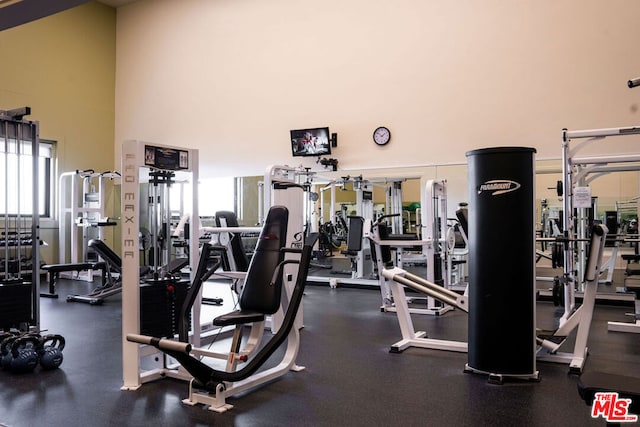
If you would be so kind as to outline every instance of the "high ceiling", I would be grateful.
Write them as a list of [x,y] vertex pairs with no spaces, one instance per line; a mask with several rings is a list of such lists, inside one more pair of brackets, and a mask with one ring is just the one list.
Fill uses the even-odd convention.
[[[27,23],[65,10],[89,2],[88,0],[0,0],[0,31]],[[100,0],[99,2],[116,8],[137,1],[135,0]]]
[[97,0],[101,3],[111,6],[115,8],[131,3],[132,3],[137,0]]

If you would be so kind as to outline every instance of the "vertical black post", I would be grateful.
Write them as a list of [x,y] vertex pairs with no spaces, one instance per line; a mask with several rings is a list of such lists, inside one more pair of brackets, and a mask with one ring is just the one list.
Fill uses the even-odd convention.
[[535,218],[534,161],[535,149],[522,147],[500,147],[475,150],[466,153],[468,161],[469,205],[469,280],[468,371],[489,374],[491,378],[507,376],[537,379],[535,356]]

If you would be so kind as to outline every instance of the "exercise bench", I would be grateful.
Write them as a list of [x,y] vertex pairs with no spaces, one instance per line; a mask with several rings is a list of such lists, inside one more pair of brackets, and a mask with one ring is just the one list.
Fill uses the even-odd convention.
[[53,264],[42,265],[44,266],[40,267],[48,273],[49,292],[41,292],[39,296],[50,298],[58,298],[58,294],[56,294],[56,284],[60,277],[60,273],[65,272],[77,272],[89,270],[100,270],[103,284],[106,278],[106,271],[107,267],[105,262],[98,262],[92,263],[87,262],[83,263]]
[[640,414],[640,378],[633,377],[622,375],[599,372],[585,372],[579,377],[577,385],[579,395],[585,402],[588,406],[592,406],[597,393],[617,392],[620,399],[631,399],[631,403],[627,407],[628,413],[636,415]]
[[[101,285],[86,295],[70,295],[66,298],[68,302],[80,302],[95,305],[102,304],[103,300],[108,297],[121,292],[122,288],[122,282],[121,278],[122,270],[122,260],[108,245],[101,240],[97,239],[91,239],[88,244],[104,261],[105,267],[103,271],[103,279]],[[150,271],[149,267],[140,267],[140,276],[142,277]],[[180,259],[180,263],[175,267],[179,270],[188,263]],[[119,275],[117,278],[112,276],[114,272]]]
[[638,262],[640,259],[640,255],[634,254],[622,254],[621,256],[623,260],[627,261],[627,265],[625,270],[624,291],[629,293],[633,293],[634,297],[634,313],[630,314],[634,317],[634,322],[618,322],[608,321],[608,331],[621,332],[640,333],[640,265]]

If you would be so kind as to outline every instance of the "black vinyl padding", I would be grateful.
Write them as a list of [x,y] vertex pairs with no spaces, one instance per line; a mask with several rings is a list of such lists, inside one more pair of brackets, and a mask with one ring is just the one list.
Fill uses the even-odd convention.
[[51,264],[43,265],[41,268],[52,273],[73,271],[92,270],[100,269],[104,267],[104,263],[70,263],[66,264]]
[[286,244],[288,217],[289,213],[285,206],[274,206],[270,210],[258,240],[257,246],[249,266],[243,289],[239,301],[241,307],[245,310],[251,310],[267,314],[274,314],[279,309],[282,283],[282,277],[278,277],[277,283],[270,283],[279,263],[283,261],[284,254],[281,250]]
[[243,380],[254,374],[283,343],[294,325],[296,316],[301,303],[305,288],[313,247],[318,237],[317,232],[309,235],[303,247],[299,264],[297,278],[293,292],[284,316],[283,322],[277,332],[258,352],[242,369],[234,372],[221,371],[214,369],[183,351],[178,351],[163,349],[161,350],[176,359],[194,378],[197,382],[196,386],[211,392],[215,392],[216,385],[221,382],[234,382]]
[[286,243],[288,219],[288,209],[283,206],[274,206],[269,211],[262,230],[253,256],[250,263],[239,300],[240,309],[230,313],[216,317],[212,323],[217,326],[225,326],[234,324],[245,323],[245,319],[257,319],[261,316],[275,313],[279,308],[282,289],[282,276],[278,275],[277,280],[272,284],[273,277],[279,265],[284,259],[284,254],[281,250]]
[[456,210],[456,216],[467,238],[469,238],[468,221],[468,208],[465,206]]
[[[393,267],[393,262],[392,255],[390,247],[381,243],[380,246],[383,266],[388,267]],[[381,241],[390,239],[390,235],[388,227],[385,223],[380,223],[378,226],[379,237]]]
[[[236,270],[244,272],[248,270],[249,261],[241,238],[240,233],[233,233],[230,241],[232,253],[234,259]],[[215,215],[216,226],[221,228],[222,224],[221,219],[224,219],[227,227],[238,227],[239,225],[236,214],[231,211],[217,211]]]
[[121,272],[122,268],[122,261],[120,257],[107,245],[102,240],[96,239],[92,239],[88,241],[88,246],[98,253],[103,259],[109,263],[111,267],[115,269],[117,272]]
[[577,384],[579,394],[586,404],[591,406],[597,392],[617,392],[620,398],[627,398],[633,400],[628,409],[631,414],[640,414],[640,378],[600,372],[585,372],[580,377]]

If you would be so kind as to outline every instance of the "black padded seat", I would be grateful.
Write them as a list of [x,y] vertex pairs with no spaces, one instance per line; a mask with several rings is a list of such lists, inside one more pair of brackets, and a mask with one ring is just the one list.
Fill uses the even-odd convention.
[[278,266],[284,259],[284,254],[281,250],[286,243],[288,219],[288,209],[283,206],[275,206],[270,209],[259,237],[255,251],[249,265],[242,292],[239,299],[240,309],[217,317],[213,321],[213,325],[220,326],[236,325],[263,320],[265,315],[273,314],[279,309],[282,290],[282,278],[280,273],[274,278],[274,273],[278,270]]
[[265,315],[261,313],[240,310],[216,317],[213,322],[213,326],[226,326],[239,324],[260,322],[265,320]]
[[632,377],[621,375],[598,372],[585,372],[580,377],[577,384],[579,394],[588,406],[592,405],[596,393],[601,392],[617,392],[620,398],[625,398],[633,400],[628,408],[629,412],[633,414],[640,414],[640,378]]
[[[53,273],[58,272],[81,271],[83,270],[98,269],[93,267],[97,264],[95,263],[72,263],[68,264],[48,264],[41,266],[42,269]],[[102,267],[105,263],[101,263]]]
[[66,272],[76,271],[78,272],[86,270],[100,270],[103,283],[105,282],[107,267],[105,262],[96,262],[92,263],[85,262],[81,263],[57,264],[48,264],[41,266],[42,269],[48,272],[49,293],[40,293],[41,297],[58,298],[58,296],[55,292],[56,285],[59,278],[59,273]]

